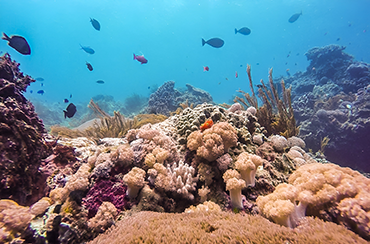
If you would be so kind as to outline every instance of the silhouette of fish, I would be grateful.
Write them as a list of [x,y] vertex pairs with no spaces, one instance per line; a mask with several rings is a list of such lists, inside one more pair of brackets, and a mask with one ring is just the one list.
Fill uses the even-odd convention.
[[64,99],[64,103],[68,103],[70,101],[68,99]]
[[95,81],[99,84],[102,84],[106,83],[102,80]]
[[8,41],[8,45],[13,48],[20,53],[24,55],[29,55],[31,54],[31,50],[29,45],[25,39],[25,38],[20,36],[14,35],[10,37],[3,33],[3,35],[2,39]]
[[66,117],[71,118],[74,116],[77,111],[76,106],[72,103],[71,103],[67,106],[66,110],[63,110],[64,114],[65,119]]
[[91,72],[93,69],[93,68],[91,64],[87,62],[86,63],[87,67]]
[[92,48],[87,46],[82,46],[80,43],[81,49],[82,49],[87,53],[92,54],[96,53],[95,52]]
[[45,93],[44,90],[41,90],[37,91],[37,93],[43,95]]
[[235,28],[235,34],[239,33],[244,35],[248,35],[252,32],[251,31],[249,28],[245,27],[242,28],[238,30]]
[[210,39],[207,41],[205,41],[202,37],[202,45],[203,47],[206,43],[207,44],[215,48],[219,48],[223,46],[224,45],[224,41],[222,39],[218,38],[214,38]]
[[44,81],[44,78],[40,77],[34,79],[37,81]]
[[293,23],[298,20],[299,16],[300,17],[301,14],[302,16],[302,11],[299,13],[297,13],[291,16],[288,21],[289,23]]
[[134,58],[133,59],[138,61],[142,64],[145,64],[149,61],[143,56],[145,55],[141,55],[141,56],[133,54]]
[[96,19],[92,18],[90,18],[90,21],[92,25],[94,28],[95,29],[99,31],[100,31],[100,24]]

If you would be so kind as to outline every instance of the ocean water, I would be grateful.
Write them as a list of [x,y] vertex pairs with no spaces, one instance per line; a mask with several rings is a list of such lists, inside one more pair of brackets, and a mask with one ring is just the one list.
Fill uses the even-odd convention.
[[[21,64],[20,69],[34,78],[43,77],[44,81],[37,81],[30,86],[25,94],[28,99],[41,102],[46,106],[57,104],[64,107],[63,100],[72,94],[70,101],[79,104],[87,104],[92,97],[100,94],[113,96],[115,100],[121,101],[134,94],[149,96],[152,87],[161,86],[165,81],[174,80],[177,87],[183,87],[188,83],[209,92],[216,103],[230,102],[239,88],[248,92],[249,88],[246,72],[246,64],[251,64],[254,83],[258,84],[260,79],[267,80],[269,68],[274,67],[274,77],[285,75],[288,68],[291,74],[307,69],[308,61],[304,55],[311,47],[337,44],[346,46],[346,52],[365,62],[370,62],[370,20],[368,16],[369,0],[304,1],[292,0],[256,0],[252,1],[190,0],[140,0],[136,1],[100,0],[83,1],[79,0],[24,0],[10,1],[0,0],[0,31],[10,35],[19,35],[25,37],[31,46],[32,53],[28,56],[21,55],[7,45],[6,41],[0,40],[0,51],[10,53],[12,58]],[[223,48],[214,48],[208,45],[202,46],[201,39],[207,40],[217,36],[225,41]],[[143,65],[133,59],[133,53],[146,56],[148,63]],[[233,29],[247,27],[251,29],[251,35],[235,34]],[[90,22],[90,18],[96,18],[102,26],[100,31],[95,30]],[[302,11],[303,13],[295,23],[288,23],[289,16]],[[81,50],[80,45],[93,47],[95,54],[91,55]],[[94,69],[91,73],[87,68],[85,62],[91,63]],[[104,80],[105,84],[97,84],[96,80]],[[44,96],[37,93],[41,89],[45,91]],[[204,65],[210,67],[208,72],[203,70]],[[238,79],[234,76],[238,71]]]

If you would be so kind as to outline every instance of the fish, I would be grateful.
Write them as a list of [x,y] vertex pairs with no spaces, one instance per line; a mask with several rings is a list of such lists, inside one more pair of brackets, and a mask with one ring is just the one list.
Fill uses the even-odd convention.
[[87,67],[89,70],[90,71],[94,70],[93,69],[92,65],[90,63],[86,62]]
[[205,71],[209,71],[209,67],[208,66],[204,66],[206,67],[203,67],[204,72]]
[[70,98],[72,98],[72,94],[70,94]]
[[218,38],[214,38],[210,39],[207,41],[205,41],[202,37],[202,45],[203,47],[206,43],[207,44],[215,48],[220,48],[224,45],[224,41],[222,39]]
[[24,55],[29,55],[31,54],[31,50],[29,45],[25,38],[21,36],[14,35],[10,37],[3,33],[3,35],[2,39],[8,41],[8,45],[13,48],[20,53]]
[[100,31],[101,26],[100,25],[100,24],[96,19],[92,18],[90,18],[90,21],[92,25],[94,28],[95,29],[99,31]]
[[289,76],[291,76],[290,71],[289,69],[286,69],[286,74]]
[[95,82],[99,84],[103,84],[106,83],[102,80],[99,80]]
[[235,28],[235,34],[239,33],[244,35],[248,35],[252,32],[251,31],[249,28],[245,27],[242,28],[238,30]]
[[64,114],[65,119],[66,117],[71,118],[74,116],[77,111],[76,106],[72,103],[71,103],[67,106],[66,110],[63,110]]
[[236,70],[235,74],[235,78],[238,78],[238,72]]
[[68,103],[70,101],[68,99],[64,99],[64,103]]
[[92,54],[96,53],[95,52],[92,48],[87,46],[82,46],[80,43],[81,49],[82,49],[87,53]]
[[37,91],[37,93],[43,95],[45,93],[44,90],[41,90]]
[[31,95],[33,92],[33,90],[30,90]]
[[200,130],[202,131],[206,129],[211,128],[213,125],[213,121],[211,118],[207,120],[200,126]]
[[40,77],[34,79],[37,81],[44,81],[44,78]]
[[293,23],[298,20],[299,16],[300,17],[301,14],[302,16],[302,11],[299,13],[297,13],[291,16],[288,21],[289,23]]
[[336,41],[340,41],[341,38],[337,38]]
[[145,64],[149,61],[143,56],[145,55],[137,55],[133,54],[134,59],[133,57],[133,59],[138,61],[142,64]]
[[43,83],[39,84],[42,86],[43,86]]

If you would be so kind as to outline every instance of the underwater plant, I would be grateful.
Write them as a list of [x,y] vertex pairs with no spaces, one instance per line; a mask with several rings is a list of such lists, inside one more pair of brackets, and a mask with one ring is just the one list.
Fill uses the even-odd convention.
[[256,118],[257,116],[259,122],[267,131],[267,135],[279,134],[287,138],[298,135],[299,129],[296,125],[293,109],[291,103],[291,88],[286,89],[284,80],[281,80],[282,98],[279,97],[277,90],[274,85],[272,75],[272,67],[269,72],[269,89],[265,84],[261,78],[261,85],[258,90],[258,97],[262,100],[263,104],[261,107],[258,107],[258,100],[254,91],[251,76],[251,70],[250,65],[247,65],[247,71],[250,87],[252,92],[252,96],[249,94],[239,89],[238,92],[242,93],[243,97],[235,96],[234,102],[238,102],[247,107],[253,107],[257,109]]

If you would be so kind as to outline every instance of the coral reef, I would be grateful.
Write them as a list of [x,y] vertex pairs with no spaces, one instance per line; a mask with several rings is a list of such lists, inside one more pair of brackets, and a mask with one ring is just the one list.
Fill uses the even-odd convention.
[[320,142],[326,137],[331,139],[325,149],[325,155],[328,160],[335,162],[343,166],[348,166],[366,172],[370,172],[370,166],[366,163],[370,156],[368,148],[368,142],[366,135],[370,132],[369,113],[370,65],[363,62],[355,61],[353,57],[344,52],[345,47],[334,45],[331,45],[319,48],[313,48],[307,52],[306,56],[311,62],[305,73],[298,73],[291,77],[285,79],[286,83],[292,85],[292,105],[297,122],[300,127],[300,132],[299,136],[306,142],[308,148],[317,151],[321,148]]
[[41,120],[38,118],[33,106],[22,94],[30,83],[35,81],[32,78],[20,72],[18,63],[12,61],[9,54],[5,54],[0,59],[0,158],[0,194],[2,198],[10,198],[21,204],[30,204],[36,202],[42,195],[46,184],[38,172],[38,168],[42,159],[48,155],[49,148],[44,138],[45,130]]
[[187,89],[184,93],[174,88],[175,82],[173,81],[168,81],[158,88],[155,92],[151,94],[148,102],[148,106],[146,107],[145,112],[149,114],[162,114],[168,116],[171,114],[169,113],[176,111],[178,107],[182,104],[187,104],[188,102],[196,106],[197,105],[206,102],[212,102],[212,98],[210,94],[198,88],[196,88],[189,84],[186,84]]

